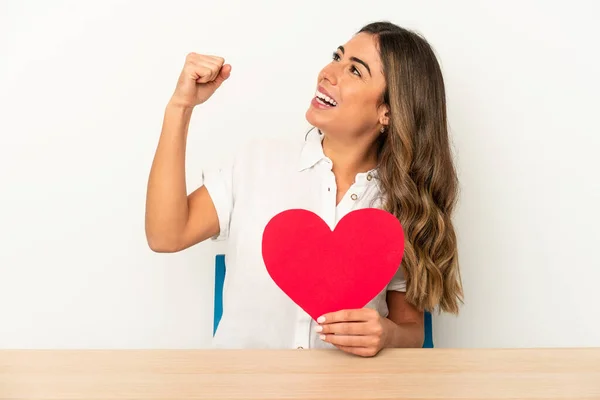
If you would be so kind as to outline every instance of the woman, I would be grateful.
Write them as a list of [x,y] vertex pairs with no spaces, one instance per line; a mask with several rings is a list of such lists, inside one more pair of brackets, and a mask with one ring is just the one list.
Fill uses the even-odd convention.
[[[223,316],[214,338],[215,347],[238,348],[306,348],[333,347],[362,356],[373,356],[386,347],[421,347],[423,342],[423,311],[436,309],[457,314],[462,297],[456,240],[451,218],[457,194],[457,179],[451,156],[447,130],[444,81],[436,57],[426,41],[414,33],[387,22],[368,24],[334,53],[332,60],[318,75],[316,92],[305,117],[313,128],[300,142],[266,141],[245,149],[230,168],[204,174],[204,185],[187,196],[184,164],[187,131],[193,108],[205,102],[230,75],[231,69],[222,58],[192,53],[188,55],[176,88],[165,112],[163,128],[149,178],[147,198],[146,231],[149,246],[156,252],[176,252],[208,239],[228,238],[227,277],[225,284]],[[285,209],[302,208],[315,212],[332,227],[348,212],[365,207],[380,207],[395,215],[402,224],[406,239],[404,258],[401,267],[386,288],[362,310],[344,310],[326,315],[314,321],[279,290],[266,272],[261,255],[262,231],[271,217]]]

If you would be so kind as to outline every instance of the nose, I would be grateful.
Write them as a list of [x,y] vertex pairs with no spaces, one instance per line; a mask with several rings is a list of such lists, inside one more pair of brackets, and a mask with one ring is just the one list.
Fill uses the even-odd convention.
[[332,85],[337,85],[338,80],[337,75],[338,77],[338,69],[335,68],[335,65],[332,63],[323,68],[319,77],[319,81],[326,80]]

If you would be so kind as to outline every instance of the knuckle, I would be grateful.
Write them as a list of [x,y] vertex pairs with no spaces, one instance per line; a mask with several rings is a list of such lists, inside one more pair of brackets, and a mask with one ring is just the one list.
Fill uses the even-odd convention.
[[383,329],[381,325],[379,324],[377,324],[374,328],[374,333],[379,336],[380,335],[383,333]]

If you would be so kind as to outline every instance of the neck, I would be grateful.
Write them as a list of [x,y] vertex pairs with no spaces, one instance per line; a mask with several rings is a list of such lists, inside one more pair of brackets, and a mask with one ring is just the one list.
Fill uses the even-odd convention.
[[325,135],[323,142],[323,149],[324,153],[333,163],[333,171],[337,179],[350,183],[354,181],[356,174],[369,171],[377,166],[377,152],[376,145],[369,137],[351,140],[343,140]]

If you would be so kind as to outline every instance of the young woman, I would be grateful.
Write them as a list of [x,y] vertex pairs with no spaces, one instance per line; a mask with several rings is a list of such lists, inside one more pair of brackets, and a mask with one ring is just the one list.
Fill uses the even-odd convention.
[[[318,75],[315,95],[306,112],[306,118],[312,127],[308,134],[298,132],[299,141],[261,140],[239,154],[231,167],[204,175],[204,184],[188,196],[185,181],[186,136],[193,108],[206,101],[230,75],[231,67],[219,57],[189,53],[175,90],[165,110],[163,128],[149,177],[146,210],[146,233],[149,246],[156,252],[177,252],[208,239],[227,239],[227,276],[224,289],[223,315],[214,338],[214,346],[229,348],[306,348],[333,347],[362,356],[373,356],[386,347],[421,347],[423,342],[423,311],[436,309],[457,314],[462,298],[456,238],[451,218],[457,195],[457,179],[448,139],[444,80],[434,52],[421,36],[388,22],[376,22],[364,27],[334,53],[332,60]],[[395,215],[405,230],[405,252],[401,267],[385,289],[363,309],[338,311],[313,320],[280,291],[267,273],[261,255],[261,240],[264,227],[273,216],[286,209],[301,208],[316,212],[332,229],[347,212],[366,207],[379,207]],[[274,131],[280,128],[265,126]]]

